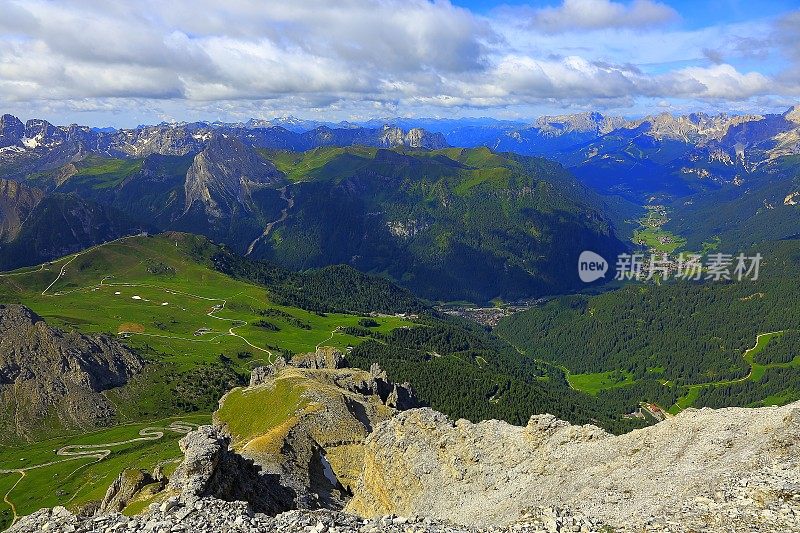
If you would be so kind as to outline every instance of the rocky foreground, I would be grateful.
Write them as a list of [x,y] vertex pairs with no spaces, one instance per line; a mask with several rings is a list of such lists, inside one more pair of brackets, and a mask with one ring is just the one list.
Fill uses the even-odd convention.
[[[323,350],[255,371],[249,387],[235,389],[222,398],[212,426],[205,426],[181,439],[184,461],[152,491],[126,481],[142,477],[121,475],[96,508],[77,510],[78,516],[63,508],[43,510],[20,520],[9,530],[14,533],[41,531],[78,532],[405,532],[547,531],[552,532],[763,532],[800,533],[800,403],[762,409],[690,409],[657,425],[616,437],[595,426],[573,426],[550,415],[534,415],[524,428],[494,420],[477,423],[454,421],[429,408],[416,408],[412,389],[390,382],[377,366],[368,372],[347,368],[341,354]],[[242,417],[242,413],[273,413],[282,408],[288,418]],[[130,518],[117,512],[133,505],[146,511]]]
[[440,533],[503,532],[596,532],[612,530],[597,522],[556,508],[531,510],[513,525],[479,529],[437,520],[389,515],[370,519],[364,519],[345,513],[326,510],[293,510],[273,517],[251,511],[245,502],[228,502],[211,498],[205,498],[189,504],[172,501],[166,502],[137,517],[127,517],[117,513],[90,518],[79,518],[62,507],[40,511],[27,517],[10,529],[8,533],[31,533],[43,531],[53,531],[66,533],[113,532],[127,533],[144,532],[246,533],[255,532],[318,533],[376,533],[380,532],[399,533],[423,532]]

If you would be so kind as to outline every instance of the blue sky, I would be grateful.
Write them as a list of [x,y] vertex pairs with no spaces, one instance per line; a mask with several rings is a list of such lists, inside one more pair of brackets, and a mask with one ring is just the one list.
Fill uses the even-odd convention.
[[41,117],[59,123],[124,126],[172,120],[241,120],[289,115],[326,120],[353,120],[399,116],[487,116],[528,120],[541,115],[593,110],[632,117],[661,112],[681,113],[695,111],[738,113],[778,112],[800,101],[800,1],[555,0],[542,2],[467,0],[307,0],[292,3],[270,0],[117,1],[99,0],[0,0],[0,112],[11,112],[24,118]]

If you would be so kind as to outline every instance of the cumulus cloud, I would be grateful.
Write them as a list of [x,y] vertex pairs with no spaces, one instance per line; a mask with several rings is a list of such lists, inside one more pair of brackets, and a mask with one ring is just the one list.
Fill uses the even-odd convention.
[[[754,37],[743,34],[739,40],[718,40],[717,48],[703,50],[722,30],[664,35],[639,30],[676,20],[676,11],[657,1],[566,0],[557,7],[515,13],[519,23],[509,31],[508,14],[479,16],[446,0],[306,0],[292,3],[269,0],[109,2],[105,0],[0,0],[0,105],[28,109],[63,109],[97,114],[125,106],[156,116],[196,118],[261,116],[273,110],[327,114],[356,109],[375,114],[426,108],[503,108],[542,103],[563,107],[595,105],[628,105],[637,98],[669,99],[740,100],[791,90],[795,82],[778,83],[763,74],[731,65],[738,43]],[[775,37],[761,37],[759,47],[779,46],[800,65],[792,13],[774,24]]]
[[529,11],[529,25],[542,31],[553,33],[581,30],[594,30],[610,28],[646,28],[670,23],[678,19],[678,14],[674,9],[665,4],[652,0],[634,0],[629,3],[616,2],[611,0],[564,0],[559,7],[547,7]]

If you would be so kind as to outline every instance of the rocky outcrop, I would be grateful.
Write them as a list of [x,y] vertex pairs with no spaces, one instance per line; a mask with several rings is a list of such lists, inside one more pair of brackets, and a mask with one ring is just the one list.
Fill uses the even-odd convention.
[[97,513],[101,515],[113,512],[121,512],[141,492],[144,487],[158,483],[163,482],[163,479],[158,480],[148,472],[140,469],[127,469],[122,472],[109,487],[105,495],[98,508]]
[[428,132],[421,128],[413,128],[405,132],[401,129],[393,126],[385,125],[380,132],[379,141],[378,145],[385,148],[404,147],[416,148],[439,149],[449,147],[444,137],[441,133],[434,133]]
[[442,414],[426,408],[397,412],[376,395],[357,392],[387,378],[377,365],[369,372],[345,368],[298,368],[281,361],[268,372],[263,370],[248,388],[231,390],[221,401],[213,426],[205,426],[181,439],[185,458],[162,493],[155,495],[147,511],[133,519],[108,511],[131,492],[131,487],[147,485],[147,474],[122,476],[110,488],[101,514],[89,520],[77,517],[62,508],[41,511],[19,521],[10,531],[17,533],[45,530],[66,531],[329,531],[375,533],[380,531],[457,532],[495,531],[602,532],[800,532],[800,402],[782,407],[754,409],[689,410],[650,427],[616,437],[593,425],[573,426],[550,415],[534,415],[524,428],[494,420],[472,423],[461,419],[455,423]]
[[214,135],[206,148],[196,156],[187,174],[185,184],[185,210],[189,211],[193,206],[200,206],[207,216],[214,218],[229,217],[241,208],[251,212],[255,209],[252,194],[260,188],[282,183],[283,177],[271,163],[258,156],[252,148],[247,147],[238,139],[224,135]]
[[23,185],[15,181],[0,178],[0,242],[6,242],[13,241],[18,235],[23,223],[44,196],[40,190]]
[[0,117],[0,148],[3,148],[14,145],[20,142],[25,132],[25,125],[15,116],[9,114],[5,114]]
[[[232,436],[232,449],[256,463],[265,471],[280,475],[280,484],[291,489],[296,495],[295,506],[299,508],[341,508],[348,499],[351,488],[360,474],[363,441],[377,424],[388,419],[397,412],[397,407],[417,406],[411,387],[392,384],[379,369],[372,373],[357,369],[345,368],[343,355],[334,349],[320,348],[316,352],[294,357],[290,363],[280,358],[274,364],[253,370],[249,388],[231,390],[220,402],[220,407],[214,416],[214,422]],[[242,413],[263,413],[254,417]]]
[[134,375],[142,370],[143,362],[137,355],[112,338],[100,335],[89,336],[74,332],[66,332],[50,327],[37,315],[27,308],[19,305],[0,305],[0,429],[0,441],[32,437],[33,429],[41,426],[42,419],[49,418],[54,422],[48,425],[53,432],[63,428],[88,428],[107,423],[115,416],[115,407],[101,392],[123,385]]
[[291,365],[300,368],[320,369],[323,368],[336,369],[348,367],[344,354],[335,348],[322,347],[318,347],[315,352],[300,354],[293,356],[290,362]]
[[[751,478],[760,480],[750,497],[729,505],[732,514],[758,527],[752,531],[784,531],[782,519],[797,528],[796,510],[800,510],[800,467],[796,458],[800,447],[800,403],[783,407],[754,409],[688,410],[657,425],[615,437],[594,426],[572,426],[549,415],[533,416],[526,427],[516,427],[500,421],[470,422],[461,420],[454,423],[445,416],[428,409],[406,411],[379,425],[365,442],[363,471],[346,510],[367,516],[392,513],[425,516],[472,525],[505,524],[515,520],[526,507],[561,505],[597,518],[616,528],[643,528],[649,524],[679,524],[678,531],[729,531],[719,524],[736,523],[725,510],[725,502],[741,496],[731,496],[725,487],[747,487]],[[719,514],[706,504],[719,501]]]
[[181,439],[180,444],[184,459],[170,479],[168,487],[170,491],[179,493],[183,501],[193,503],[200,498],[209,496],[226,501],[247,501],[257,512],[275,514],[291,509],[294,501],[294,493],[279,484],[278,476],[261,472],[261,468],[249,460],[230,450],[230,438],[222,433],[219,427],[204,426]]

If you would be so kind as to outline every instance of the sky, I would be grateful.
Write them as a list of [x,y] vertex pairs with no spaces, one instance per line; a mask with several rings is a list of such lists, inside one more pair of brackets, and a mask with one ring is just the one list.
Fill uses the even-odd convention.
[[634,117],[663,112],[756,113],[779,112],[800,103],[800,0],[558,0],[533,2],[474,0],[191,0],[0,0],[0,112],[65,124],[124,127],[167,121],[219,120],[230,121],[288,116],[330,121],[396,117],[490,117],[529,121],[541,115],[590,111]]

